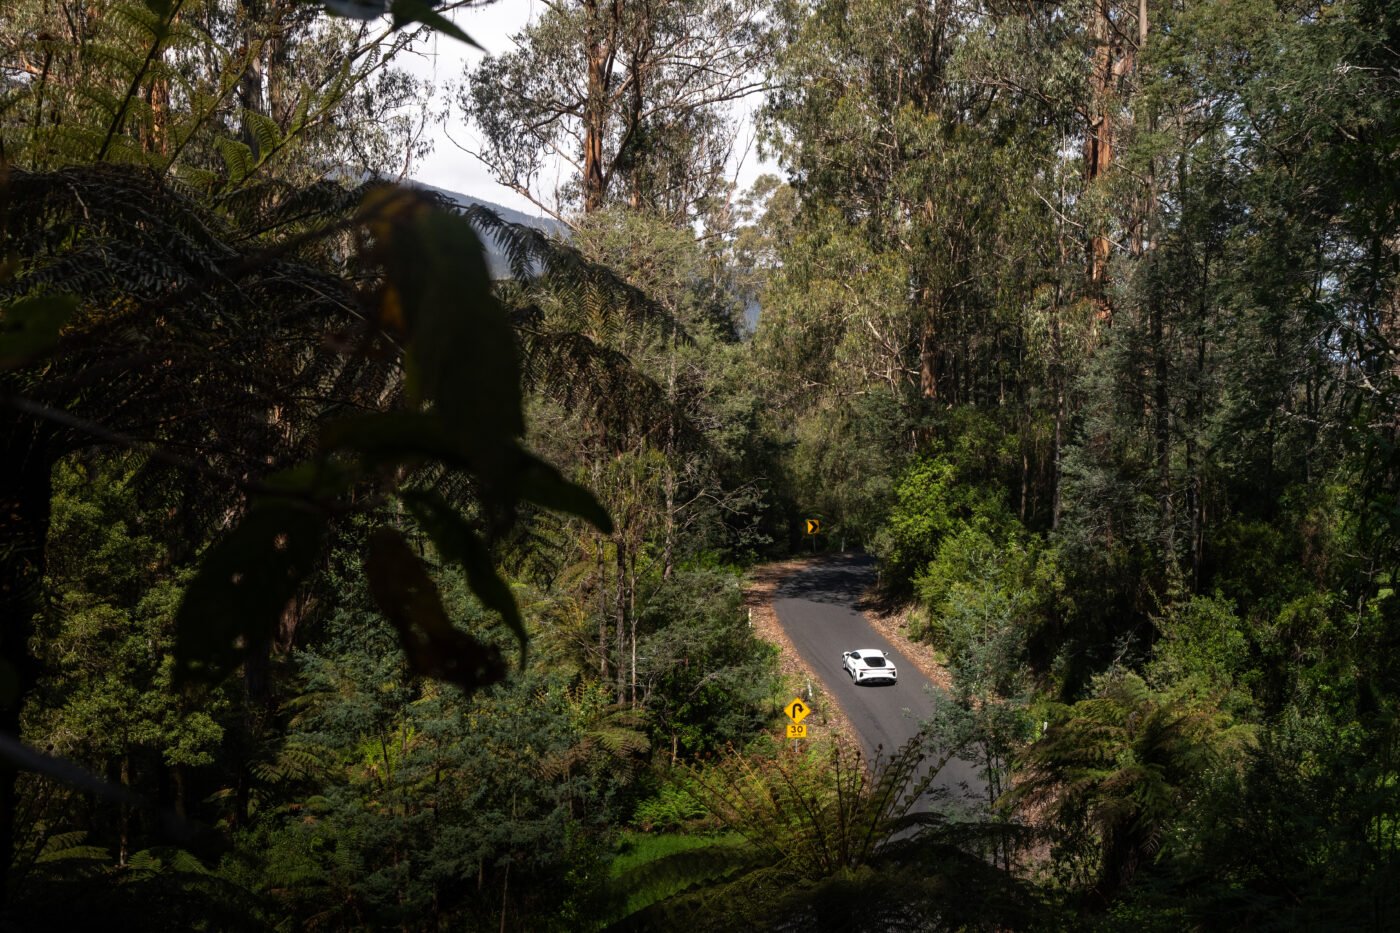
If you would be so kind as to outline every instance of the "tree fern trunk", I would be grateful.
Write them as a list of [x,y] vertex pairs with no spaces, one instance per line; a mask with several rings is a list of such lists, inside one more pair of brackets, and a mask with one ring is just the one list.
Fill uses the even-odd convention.
[[[50,520],[52,459],[35,440],[43,428],[26,419],[16,418],[0,422],[5,454],[0,460],[0,689],[0,732],[19,742],[22,709],[37,680],[38,670],[28,646],[33,633],[33,620],[40,607],[41,588],[45,571],[45,545]],[[16,843],[17,771],[9,759],[0,759],[0,904],[7,901],[10,870]]]

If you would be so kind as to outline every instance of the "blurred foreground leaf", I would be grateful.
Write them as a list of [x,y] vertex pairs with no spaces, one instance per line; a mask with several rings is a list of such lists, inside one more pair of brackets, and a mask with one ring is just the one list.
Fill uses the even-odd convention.
[[382,526],[372,534],[365,564],[371,594],[379,608],[396,628],[411,668],[415,673],[455,683],[468,691],[503,680],[507,671],[499,650],[478,640],[453,626],[442,604],[439,593],[422,562],[397,530]]
[[18,299],[0,311],[0,370],[16,368],[45,355],[57,344],[61,329],[78,307],[78,300],[70,295],[43,295]]
[[196,576],[186,591],[178,613],[175,652],[177,678],[216,681],[231,672],[247,654],[251,646],[270,638],[287,604],[318,561],[326,522],[322,514],[292,500],[269,500],[257,502],[235,530],[208,548]]

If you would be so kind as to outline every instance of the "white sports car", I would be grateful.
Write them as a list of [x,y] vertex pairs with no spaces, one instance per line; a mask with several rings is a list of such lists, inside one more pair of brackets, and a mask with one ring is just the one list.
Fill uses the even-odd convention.
[[856,684],[870,683],[883,681],[893,683],[897,681],[897,670],[893,662],[889,660],[885,652],[872,649],[862,649],[843,653],[844,668]]

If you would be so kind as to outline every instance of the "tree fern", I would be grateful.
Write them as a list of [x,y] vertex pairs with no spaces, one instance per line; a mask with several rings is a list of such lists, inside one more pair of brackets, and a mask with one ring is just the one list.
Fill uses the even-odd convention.
[[1058,833],[1066,838],[1089,830],[1100,846],[1094,886],[1099,897],[1112,897],[1159,848],[1165,831],[1202,775],[1222,761],[1222,753],[1248,742],[1249,730],[1230,726],[1225,716],[1217,711],[1154,693],[1140,677],[1129,672],[1105,676],[1095,696],[1057,711],[1057,719],[1024,756],[1023,777],[1008,796],[1007,804],[1028,803],[1050,809],[1059,825]]
[[977,834],[1008,831],[1003,827],[966,827],[948,821],[934,810],[922,809],[942,762],[928,762],[918,738],[868,769],[858,753],[836,746],[824,753],[802,757],[783,755],[775,759],[744,759],[732,753],[715,766],[693,769],[700,795],[727,827],[748,841],[740,847],[722,845],[679,854],[616,880],[620,898],[631,892],[673,891],[643,907],[644,895],[628,903],[636,911],[615,919],[616,929],[729,929],[735,926],[823,930],[999,928],[1029,915],[1030,901],[1016,881],[975,855]]

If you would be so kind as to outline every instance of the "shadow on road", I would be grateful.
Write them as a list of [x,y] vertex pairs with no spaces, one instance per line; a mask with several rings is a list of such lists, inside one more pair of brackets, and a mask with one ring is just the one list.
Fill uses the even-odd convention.
[[823,562],[789,578],[778,590],[777,596],[781,598],[804,599],[818,602],[857,608],[864,593],[876,581],[877,565],[874,558],[864,554],[841,554],[825,558]]

